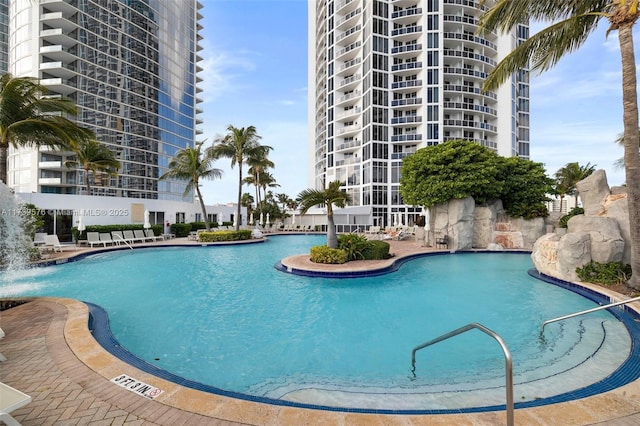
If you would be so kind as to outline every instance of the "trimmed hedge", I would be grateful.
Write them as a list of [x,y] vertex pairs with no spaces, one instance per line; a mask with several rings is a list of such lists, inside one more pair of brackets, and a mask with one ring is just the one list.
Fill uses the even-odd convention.
[[389,254],[390,246],[388,242],[377,240],[372,240],[368,242],[366,247],[362,253],[364,260],[380,260],[387,259],[391,256]]
[[191,231],[192,230],[191,225],[190,223],[175,223],[170,225],[170,230],[172,234],[173,234],[177,237],[187,237]]
[[235,241],[248,240],[252,238],[252,230],[241,230],[237,231],[233,230],[221,230],[223,231],[201,232],[198,235],[198,240],[201,242],[214,242]]
[[310,260],[315,263],[332,264],[341,264],[346,263],[348,259],[348,255],[346,251],[339,249],[333,249],[326,246],[313,246],[310,251]]

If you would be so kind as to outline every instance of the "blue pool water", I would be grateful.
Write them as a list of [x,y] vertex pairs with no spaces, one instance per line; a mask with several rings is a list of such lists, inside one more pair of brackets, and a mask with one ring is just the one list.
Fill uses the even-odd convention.
[[225,390],[269,399],[324,406],[383,409],[461,408],[504,404],[504,357],[496,341],[475,330],[418,352],[416,378],[411,375],[411,351],[415,346],[469,323],[478,322],[500,334],[513,354],[517,401],[533,401],[587,386],[607,377],[629,357],[631,342],[628,329],[606,310],[546,327],[544,342],[540,338],[540,326],[545,320],[596,306],[591,300],[528,276],[527,271],[532,265],[528,254],[476,253],[420,257],[404,263],[397,271],[381,276],[351,279],[302,277],[277,271],[273,265],[286,256],[308,252],[311,246],[325,243],[325,236],[272,236],[267,243],[229,246],[153,248],[100,253],[63,265],[36,269],[17,275],[0,274],[0,296],[54,296],[74,298],[99,305],[108,312],[111,330],[122,346],[143,360],[184,378]]

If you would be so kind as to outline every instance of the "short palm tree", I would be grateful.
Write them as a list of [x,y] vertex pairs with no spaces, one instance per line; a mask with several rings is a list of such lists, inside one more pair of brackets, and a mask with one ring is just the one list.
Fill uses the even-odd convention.
[[205,179],[213,179],[222,177],[222,170],[212,167],[214,160],[215,159],[206,153],[202,154],[202,148],[203,142],[199,142],[195,147],[188,147],[179,151],[168,165],[169,171],[162,175],[159,179],[173,178],[187,181],[187,185],[184,192],[185,197],[191,191],[195,189],[202,211],[203,219],[205,223],[205,227],[207,231],[211,230],[207,215],[205,204],[200,189],[200,180]]
[[0,77],[0,181],[7,182],[7,162],[9,146],[17,147],[36,145],[68,150],[76,143],[96,138],[93,132],[64,117],[64,115],[75,115],[77,111],[76,105],[68,99],[50,98],[44,96],[49,92],[46,87],[38,83],[37,79],[26,77],[15,77],[7,73]]
[[76,167],[85,170],[85,176],[87,196],[91,194],[90,178],[92,174],[94,178],[100,172],[106,173],[112,176],[116,176],[117,172],[120,167],[120,163],[117,159],[115,153],[102,143],[94,139],[84,141],[80,141],[71,148],[75,155],[75,159],[69,160],[65,162],[65,167],[70,168]]
[[327,215],[327,246],[331,248],[337,248],[337,239],[334,220],[333,209],[333,205],[343,209],[351,200],[350,195],[340,189],[342,182],[338,181],[331,181],[325,189],[321,190],[313,189],[308,189],[304,190],[298,194],[297,199],[300,209],[300,214],[304,214],[313,206],[326,207]]
[[[241,203],[243,179],[243,166],[248,163],[249,159],[264,156],[264,152],[273,148],[259,144],[261,137],[257,134],[255,126],[239,128],[229,125],[227,128],[227,134],[221,138],[217,138],[213,145],[207,149],[207,154],[213,158],[231,158],[231,168],[238,166],[238,176],[237,217],[241,218]],[[238,230],[240,225],[240,219],[236,223],[236,230]]]
[[579,196],[579,192],[576,187],[576,184],[580,181],[591,175],[595,170],[596,166],[589,163],[581,167],[578,162],[575,162],[567,164],[555,173],[555,177],[557,184],[556,188],[565,193],[560,195],[573,195],[575,198],[575,203],[574,207],[577,207],[577,201]]
[[[608,19],[609,27],[607,33],[617,30],[621,59],[623,119],[624,127],[624,158],[630,228],[632,276],[628,283],[629,287],[640,288],[640,179],[639,124],[637,90],[636,64],[633,37],[633,29],[640,17],[638,8],[640,0],[494,0],[480,18],[480,31],[508,32],[516,28],[523,22],[533,20],[552,23],[547,27],[541,30],[519,45],[501,61],[489,75],[483,87],[484,90],[493,90],[509,79],[512,74],[531,65],[532,70],[545,71],[557,64],[562,57],[578,49],[595,29],[600,21]],[[481,0],[481,5],[485,6],[486,0]]]

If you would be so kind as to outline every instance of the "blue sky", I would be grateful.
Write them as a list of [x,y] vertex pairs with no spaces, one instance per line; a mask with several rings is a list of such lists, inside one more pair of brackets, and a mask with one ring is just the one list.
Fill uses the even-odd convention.
[[[207,144],[225,132],[229,124],[239,127],[254,125],[262,138],[261,143],[274,147],[270,157],[276,166],[273,173],[280,187],[273,188],[274,193],[283,192],[294,198],[307,184],[307,0],[201,0],[204,29],[202,33],[203,81],[203,129]],[[554,68],[540,75],[531,75],[531,159],[545,164],[550,175],[569,162],[590,163],[606,170],[610,186],[624,183],[624,171],[613,167],[614,161],[623,156],[623,150],[613,142],[622,129],[622,113],[620,60],[616,32],[605,38],[606,27],[601,26],[580,50],[566,57]],[[203,196],[207,204],[227,203],[236,201],[238,168],[231,169],[229,159],[221,159],[214,164],[224,172],[222,179],[206,182],[203,187]],[[253,188],[244,187],[243,192],[253,193]],[[539,26],[532,25],[532,33]]]

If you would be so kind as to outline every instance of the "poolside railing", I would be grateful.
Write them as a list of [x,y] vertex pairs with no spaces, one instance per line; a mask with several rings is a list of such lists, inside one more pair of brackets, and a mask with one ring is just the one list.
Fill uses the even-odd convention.
[[415,355],[417,351],[434,344],[445,340],[473,329],[477,329],[494,338],[500,345],[503,351],[505,358],[506,380],[506,398],[507,426],[514,426],[514,410],[513,387],[513,374],[512,357],[510,352],[503,339],[498,334],[478,323],[471,323],[466,325],[418,346],[413,349],[412,354],[412,372],[415,378],[415,366],[416,362]]

